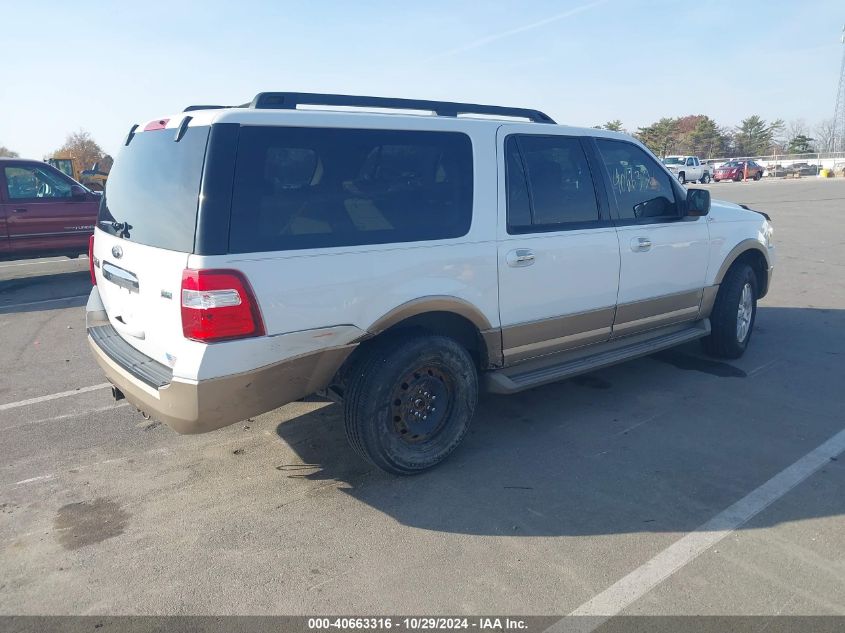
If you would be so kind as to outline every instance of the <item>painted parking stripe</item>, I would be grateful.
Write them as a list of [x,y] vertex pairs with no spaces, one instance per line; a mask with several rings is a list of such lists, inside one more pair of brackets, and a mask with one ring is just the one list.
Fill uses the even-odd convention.
[[824,443],[773,477],[756,489],[673,544],[605,590],[575,609],[570,615],[592,617],[564,619],[550,627],[549,631],[592,631],[609,618],[618,614],[709,548],[719,542],[816,472],[845,450],[845,430],[842,430]]
[[102,384],[79,388],[74,390],[56,393],[15,402],[0,404],[0,411],[22,407],[47,401],[58,399],[110,387],[111,383],[100,383]]
[[0,311],[7,311],[24,308],[28,308],[38,306],[42,308],[46,308],[58,306],[62,306],[65,304],[71,304],[67,307],[76,307],[71,305],[80,301],[89,298],[88,294],[65,297],[17,304],[0,304]]
[[[35,260],[15,263],[8,263],[0,264],[0,269],[15,267],[28,266],[51,264],[60,263],[65,263],[75,261],[67,258],[58,258],[54,259]],[[87,259],[86,255],[85,259]]]

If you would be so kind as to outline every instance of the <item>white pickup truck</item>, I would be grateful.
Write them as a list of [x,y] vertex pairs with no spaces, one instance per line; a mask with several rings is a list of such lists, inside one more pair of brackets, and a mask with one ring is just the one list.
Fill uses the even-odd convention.
[[677,178],[680,183],[684,184],[688,181],[698,181],[704,184],[709,183],[711,179],[710,169],[706,164],[701,162],[697,156],[668,156],[663,159],[663,162],[666,166]]

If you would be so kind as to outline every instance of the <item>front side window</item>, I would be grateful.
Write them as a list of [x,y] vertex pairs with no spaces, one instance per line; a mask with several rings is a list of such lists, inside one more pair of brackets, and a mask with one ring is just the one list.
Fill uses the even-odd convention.
[[606,168],[622,220],[646,220],[652,218],[664,218],[668,219],[678,217],[678,208],[669,175],[644,151],[633,143],[604,139],[596,139],[602,159]]
[[557,230],[579,227],[599,220],[599,213],[593,181],[585,153],[577,137],[519,135],[508,137],[505,146],[508,196],[508,232],[513,234],[532,231]]
[[47,170],[36,166],[5,167],[5,174],[8,198],[13,200],[30,199],[68,199],[72,197],[71,184],[58,175]]
[[434,240],[460,237],[468,233],[472,219],[473,171],[471,140],[465,134],[448,132],[246,126],[241,128],[236,165],[230,231],[230,252],[241,253]]

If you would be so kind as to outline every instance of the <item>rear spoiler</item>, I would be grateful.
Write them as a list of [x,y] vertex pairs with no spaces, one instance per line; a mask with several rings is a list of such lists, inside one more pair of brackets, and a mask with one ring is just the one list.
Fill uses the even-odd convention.
[[748,210],[759,214],[763,216],[767,221],[771,222],[771,218],[770,217],[767,213],[754,209],[751,208],[745,204],[739,204],[740,207],[746,210]]

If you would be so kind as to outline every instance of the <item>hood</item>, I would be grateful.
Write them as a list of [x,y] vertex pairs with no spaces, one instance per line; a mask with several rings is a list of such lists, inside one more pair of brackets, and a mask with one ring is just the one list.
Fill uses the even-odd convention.
[[759,221],[763,219],[770,220],[768,215],[760,211],[753,210],[746,206],[727,201],[714,199],[711,202],[710,214],[715,219],[721,221],[745,221],[754,220]]

